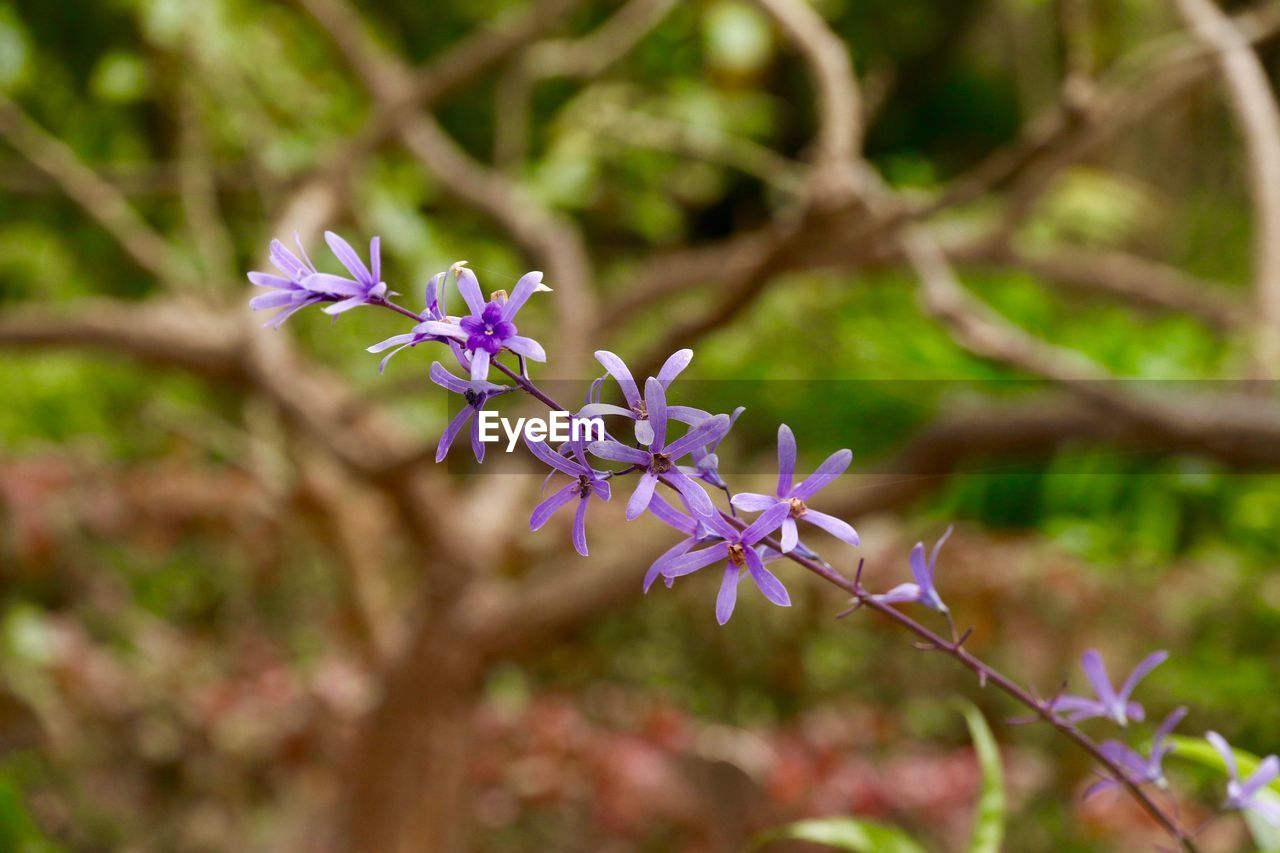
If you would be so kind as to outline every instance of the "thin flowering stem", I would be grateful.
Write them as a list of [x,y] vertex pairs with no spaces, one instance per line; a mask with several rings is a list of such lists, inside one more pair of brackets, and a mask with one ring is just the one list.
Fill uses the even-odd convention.
[[[861,571],[851,580],[820,559],[811,558],[793,549],[785,551],[777,536],[761,538],[760,543],[849,594],[855,606],[847,612],[863,607],[875,611],[922,641],[920,648],[945,653],[977,675],[981,684],[992,684],[1054,728],[1085,751],[1114,778],[1177,843],[1180,850],[1196,853],[1198,847],[1176,818],[1167,812],[1097,743],[1076,726],[1055,713],[1052,701],[1045,702],[963,647],[971,631],[958,635],[953,621],[948,618],[951,640],[945,638],[888,603],[879,600],[863,588],[860,581]],[[523,391],[553,410],[564,411],[569,410],[540,389],[523,370],[514,371],[495,357],[489,365],[509,378]],[[422,321],[421,315],[385,299],[369,302],[389,308],[416,321]],[[748,523],[732,514],[716,509],[721,518],[738,530],[747,530]],[[639,471],[641,466],[633,465],[626,469],[605,475],[609,478]],[[678,494],[676,485],[664,474],[657,480]]]

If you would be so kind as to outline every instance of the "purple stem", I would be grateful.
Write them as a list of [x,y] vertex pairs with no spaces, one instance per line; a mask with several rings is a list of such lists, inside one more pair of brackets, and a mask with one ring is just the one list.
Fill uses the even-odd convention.
[[[1119,781],[1158,824],[1188,853],[1195,853],[1199,849],[1176,820],[1168,814],[1114,762],[1106,756],[1097,743],[1077,727],[1055,715],[1048,704],[1039,700],[1027,690],[964,648],[963,639],[950,641],[893,607],[875,600],[862,587],[859,581],[849,579],[830,567],[791,551],[782,555],[853,596],[857,604],[877,612],[924,641],[925,648],[947,654],[975,673],[982,684],[991,683],[1077,744]],[[495,359],[490,363],[515,382],[517,386],[553,410],[568,411],[540,389],[533,382]],[[425,318],[408,309],[388,301],[379,303],[419,322]],[[718,510],[723,518],[740,529],[746,529],[747,523],[733,515]],[[775,536],[764,539],[764,544],[781,553],[782,548]],[[634,466],[614,476],[633,472]],[[662,482],[670,488],[675,488],[663,477]]]

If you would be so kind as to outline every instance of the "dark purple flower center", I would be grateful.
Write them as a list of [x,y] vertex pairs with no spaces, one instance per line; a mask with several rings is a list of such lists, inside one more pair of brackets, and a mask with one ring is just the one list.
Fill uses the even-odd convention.
[[651,455],[650,470],[654,473],[660,475],[669,472],[672,468],[672,461],[668,455],[661,453],[655,453]]
[[464,392],[464,397],[469,407],[478,408],[479,404],[483,401],[483,395],[472,390],[469,389]]
[[789,500],[790,510],[790,517],[797,519],[804,515],[808,508],[800,498],[792,498]]
[[494,356],[500,351],[507,340],[516,335],[517,329],[513,323],[502,319],[502,307],[497,301],[491,301],[485,305],[479,317],[469,316],[461,318],[459,325],[468,335],[465,347],[473,351],[482,349]]
[[729,544],[728,553],[728,558],[734,565],[740,567],[745,564],[745,546],[738,543]]
[[588,498],[592,492],[592,487],[591,480],[585,475],[580,475],[578,479],[578,493],[581,498]]

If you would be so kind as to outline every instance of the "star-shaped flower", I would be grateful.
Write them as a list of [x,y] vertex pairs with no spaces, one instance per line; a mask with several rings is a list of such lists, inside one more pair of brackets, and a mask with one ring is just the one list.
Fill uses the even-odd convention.
[[717,512],[703,488],[678,469],[676,462],[696,447],[710,443],[729,429],[729,419],[726,414],[706,418],[677,440],[667,444],[667,410],[664,388],[658,379],[651,377],[647,380],[645,393],[648,421],[654,431],[647,450],[630,447],[612,439],[592,442],[588,451],[600,458],[629,464],[644,470],[627,505],[626,516],[629,521],[642,514],[649,506],[659,479],[664,478],[678,491],[697,515],[711,515]]
[[[1122,769],[1129,779],[1136,784],[1153,784],[1161,788],[1167,788],[1162,762],[1173,749],[1172,745],[1165,742],[1168,737],[1186,715],[1188,708],[1180,707],[1169,714],[1159,727],[1153,737],[1150,754],[1146,757],[1116,739],[1108,740],[1100,746],[1103,754]],[[1109,777],[1095,782],[1085,791],[1083,798],[1087,799],[1105,790],[1118,787],[1121,782]]]
[[805,503],[819,491],[839,477],[851,464],[852,454],[848,449],[840,450],[828,457],[811,475],[798,485],[792,486],[796,459],[796,442],[791,429],[784,424],[778,430],[778,449],[779,471],[776,494],[772,496],[755,493],[741,493],[734,496],[732,502],[734,506],[748,512],[761,511],[778,504],[786,504],[790,513],[782,525],[781,542],[783,552],[790,552],[798,543],[797,520],[804,520],[853,545],[859,545],[859,536],[849,524],[835,517],[809,508]]
[[[441,437],[434,460],[438,463],[446,457],[454,440],[464,425],[494,397],[512,390],[509,386],[502,386],[484,382],[480,389],[476,390],[475,386],[453,375],[438,362],[433,362],[430,371],[430,377],[433,382],[451,392],[461,395],[465,401],[465,405],[450,421]],[[478,462],[484,462],[484,444],[479,437],[479,425],[478,420],[472,421],[470,434],[472,450]]]
[[248,273],[248,278],[253,285],[274,291],[254,297],[250,302],[250,308],[255,311],[276,308],[284,308],[265,323],[268,328],[277,328],[300,309],[327,299],[327,295],[309,288],[305,283],[316,271],[299,240],[295,234],[299,254],[297,257],[276,238],[271,241],[269,255],[271,262],[284,276],[256,271]]
[[1223,808],[1242,811],[1252,811],[1274,826],[1280,827],[1280,806],[1274,799],[1264,798],[1259,795],[1280,775],[1280,760],[1274,755],[1268,756],[1261,761],[1255,771],[1247,779],[1241,780],[1233,749],[1220,734],[1210,731],[1204,736],[1222,757],[1229,775],[1228,791]]
[[937,591],[934,580],[937,556],[940,549],[953,532],[950,525],[935,544],[926,562],[923,542],[917,542],[911,553],[909,562],[915,583],[903,583],[885,593],[871,596],[873,600],[886,604],[907,603],[919,603],[931,609],[944,613],[949,612]]
[[593,495],[604,502],[611,498],[609,483],[600,472],[591,467],[586,458],[584,441],[571,442],[573,457],[567,458],[552,450],[544,441],[530,441],[526,435],[525,443],[537,458],[550,467],[574,478],[572,482],[541,502],[534,508],[530,520],[530,529],[537,532],[559,508],[577,497],[578,502],[573,525],[572,541],[577,552],[583,556],[588,556],[585,526],[585,516],[588,503]]
[[[647,393],[643,398],[630,371],[622,360],[612,352],[601,350],[593,354],[620,387],[628,408],[598,402],[598,387],[593,384],[592,397],[596,397],[578,412],[578,417],[589,417],[618,416],[627,418],[635,422],[635,438],[642,445],[651,446],[654,436],[653,418],[647,404]],[[693,352],[689,349],[682,349],[670,356],[659,371],[657,378],[664,392],[692,360]],[[696,424],[710,417],[709,413],[693,407],[668,405],[665,410],[666,417],[691,425]]]
[[[671,557],[662,562],[658,570],[664,576],[673,578],[689,574],[717,562],[726,561],[716,607],[716,617],[719,624],[726,624],[735,608],[741,571],[745,567],[761,592],[768,600],[780,606],[790,606],[789,596],[784,586],[765,566],[761,554],[756,548],[757,543],[777,530],[787,515],[787,506],[780,504],[766,510],[746,528],[740,530],[717,513],[704,519],[706,526],[721,540],[708,547]],[[685,540],[691,548],[699,542],[691,536]]]
[[1114,689],[1100,655],[1096,650],[1089,650],[1082,656],[1082,666],[1097,699],[1070,695],[1057,697],[1051,704],[1051,710],[1064,713],[1064,720],[1073,723],[1096,717],[1107,718],[1124,727],[1129,721],[1142,721],[1145,717],[1143,706],[1129,699],[1138,683],[1155,668],[1169,658],[1167,651],[1153,652],[1141,661],[1130,674],[1118,691]]
[[303,283],[311,290],[344,297],[339,301],[326,307],[325,313],[335,316],[362,305],[380,303],[388,294],[387,285],[381,281],[380,238],[375,236],[370,241],[370,258],[371,268],[366,266],[357,253],[343,238],[333,232],[326,231],[324,236],[329,248],[351,275],[346,277],[324,273],[313,273]]
[[520,278],[509,298],[503,292],[495,292],[488,303],[484,301],[477,279],[471,270],[456,263],[458,289],[472,314],[455,321],[430,319],[415,327],[415,332],[450,338],[459,342],[465,351],[473,387],[477,387],[487,379],[491,360],[504,348],[522,357],[539,362],[546,362],[545,350],[537,341],[517,334],[517,328],[513,321],[516,314],[534,292],[551,290],[542,283],[542,272],[528,272]]

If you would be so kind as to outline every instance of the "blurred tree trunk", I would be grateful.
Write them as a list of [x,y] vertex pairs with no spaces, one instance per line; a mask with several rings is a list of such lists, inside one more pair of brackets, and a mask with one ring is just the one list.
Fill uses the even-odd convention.
[[426,617],[432,623],[417,630],[403,657],[390,665],[381,702],[367,715],[347,764],[337,828],[337,849],[354,853],[419,853],[425,851],[449,853],[464,849],[469,819],[466,776],[472,739],[473,713],[482,680],[482,661],[468,650],[462,632],[449,629],[449,620]]

